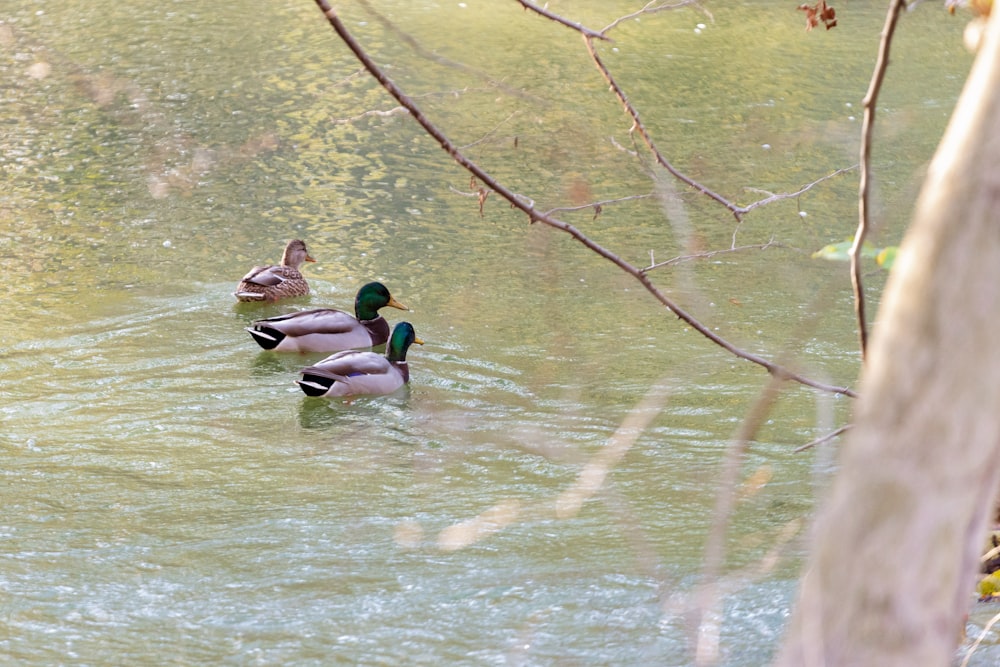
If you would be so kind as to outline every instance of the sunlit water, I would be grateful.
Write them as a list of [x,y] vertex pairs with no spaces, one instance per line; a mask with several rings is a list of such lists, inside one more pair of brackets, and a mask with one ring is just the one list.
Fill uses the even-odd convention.
[[[690,664],[694,593],[729,441],[767,379],[763,371],[724,355],[659,309],[638,285],[564,236],[528,223],[491,197],[481,218],[467,179],[404,116],[360,116],[393,106],[347,56],[312,4],[221,6],[179,2],[154,9],[113,3],[83,10],[41,3],[0,7],[0,66],[5,107],[0,259],[7,295],[0,360],[3,469],[0,563],[0,658],[16,664]],[[843,267],[810,259],[811,250],[852,234],[856,184],[849,175],[753,216],[737,229],[729,215],[640,167],[627,148],[627,124],[574,39],[511,4],[450,6],[386,3],[380,11],[462,70],[425,57],[400,61],[394,71],[462,141],[490,138],[468,152],[544,206],[565,206],[631,194],[660,194],[624,207],[565,214],[573,223],[636,264],[778,236],[782,247],[679,264],[652,274],[672,296],[739,345],[768,356],[787,355],[806,373],[838,385],[853,385],[858,368],[850,300]],[[801,18],[751,4],[717,14],[659,15],[622,28],[610,58],[678,163],[744,203],[766,195],[742,187],[788,192],[856,160],[857,109],[869,69],[881,12],[847,5],[839,30],[805,36]],[[843,423],[848,401],[790,387],[746,456],[725,571],[715,595],[723,612],[721,662],[757,666],[771,656],[792,603],[802,544],[794,539],[832,465],[829,448],[798,454],[794,449]],[[311,305],[349,308],[359,284],[382,279],[413,312],[404,314],[427,344],[411,349],[412,384],[394,396],[345,402],[306,398],[293,383],[297,370],[322,356],[262,353],[242,329],[253,319]],[[962,25],[925,7],[906,20],[897,83],[887,90],[888,139],[879,158],[885,242],[893,242],[969,62],[956,40]],[[286,239],[304,237],[320,263],[306,267],[314,295],[276,306],[236,305],[229,292],[253,263],[277,260]],[[649,391],[658,388],[657,414],[577,511],[565,511],[565,495]],[[363,12],[348,22],[389,60],[405,52],[397,36]],[[600,27],[635,7],[587,7],[578,18]],[[938,40],[945,57],[922,54],[925,39]],[[934,83],[909,85],[913,69]],[[470,53],[463,30],[483,43]],[[746,36],[776,35],[751,48]],[[883,276],[871,275],[873,299]]]

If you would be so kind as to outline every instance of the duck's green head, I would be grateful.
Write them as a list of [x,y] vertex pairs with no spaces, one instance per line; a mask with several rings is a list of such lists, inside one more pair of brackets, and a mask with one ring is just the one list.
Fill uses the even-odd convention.
[[403,321],[397,324],[394,328],[387,344],[387,356],[389,361],[396,362],[405,361],[406,354],[409,347],[414,343],[423,345],[423,341],[416,337],[413,326],[408,322]]
[[358,320],[372,320],[377,318],[379,309],[389,306],[403,310],[409,310],[406,306],[394,299],[387,288],[379,282],[372,282],[363,286],[357,293],[355,303],[355,312]]

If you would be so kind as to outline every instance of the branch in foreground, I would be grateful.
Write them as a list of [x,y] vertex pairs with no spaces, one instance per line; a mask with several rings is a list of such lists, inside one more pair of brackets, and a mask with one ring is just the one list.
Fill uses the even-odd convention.
[[823,391],[856,397],[856,393],[848,387],[838,387],[810,379],[765,358],[737,347],[715,333],[670,299],[652,283],[645,272],[598,244],[572,225],[538,211],[523,197],[519,196],[494,179],[476,163],[465,157],[440,129],[429,120],[415,102],[396,85],[369,56],[345,26],[327,0],[316,0],[331,26],[345,44],[384,89],[406,108],[422,128],[461,166],[516,208],[524,212],[532,223],[539,222],[566,233],[596,254],[602,257],[633,277],[655,298],[684,322],[705,337],[735,356],[761,366],[777,379],[788,380]]
[[861,146],[860,151],[859,222],[850,252],[852,285],[854,290],[856,312],[862,361],[866,355],[868,337],[861,268],[862,248],[870,227],[869,211],[871,155],[875,112],[877,100],[888,66],[891,41],[901,12],[906,6],[905,0],[892,0],[881,36],[877,60],[868,91],[863,101],[863,114]]
[[709,533],[705,548],[704,565],[696,595],[699,616],[696,639],[695,660],[697,665],[714,665],[718,661],[720,649],[722,602],[725,598],[720,592],[719,583],[723,572],[729,523],[732,519],[736,502],[736,493],[743,463],[750,443],[764,423],[780,391],[784,380],[774,375],[763,389],[746,415],[726,452]]

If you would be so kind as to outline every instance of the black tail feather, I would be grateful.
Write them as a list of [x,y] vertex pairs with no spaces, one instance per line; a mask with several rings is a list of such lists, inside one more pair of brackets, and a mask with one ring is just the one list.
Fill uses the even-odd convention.
[[253,338],[264,350],[273,350],[285,338],[285,334],[279,330],[265,326],[257,325],[255,326],[246,328]]
[[299,385],[301,389],[307,396],[316,397],[324,395],[331,388],[335,381],[333,379],[306,373],[301,379],[296,381]]

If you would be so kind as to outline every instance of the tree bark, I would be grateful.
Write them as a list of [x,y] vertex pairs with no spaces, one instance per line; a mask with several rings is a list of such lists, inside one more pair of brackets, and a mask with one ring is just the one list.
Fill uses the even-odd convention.
[[1000,62],[1000,11],[993,12],[972,70],[931,166],[912,222],[887,285],[863,374],[854,427],[842,450],[840,468],[818,516],[796,606],[777,663],[784,667],[859,665],[895,666],[948,665],[954,656],[974,588],[978,557],[997,495],[1000,472]]

